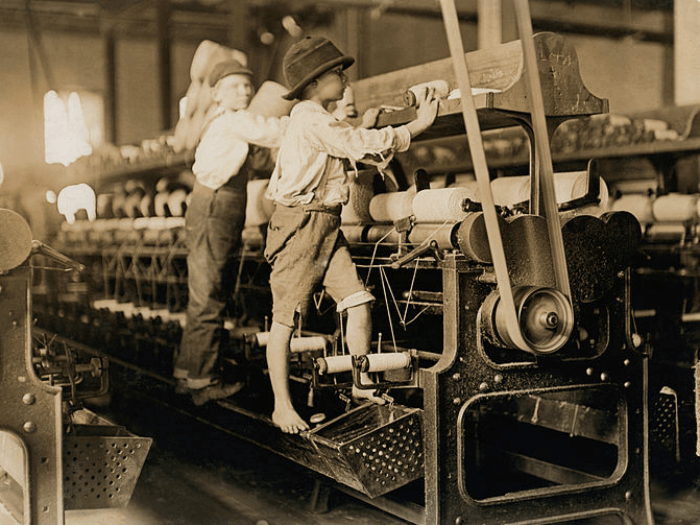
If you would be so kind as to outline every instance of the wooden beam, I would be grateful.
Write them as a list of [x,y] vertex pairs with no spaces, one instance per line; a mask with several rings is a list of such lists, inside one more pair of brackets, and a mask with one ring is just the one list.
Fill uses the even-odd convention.
[[502,26],[503,22],[502,11],[502,0],[479,0],[478,5],[478,48],[481,49],[498,45],[502,43]]
[[674,48],[675,98],[675,104],[680,105],[695,104],[700,103],[700,55],[698,51],[700,44],[700,1],[675,2],[675,44]]
[[172,123],[171,114],[171,40],[170,28],[171,10],[170,0],[158,0],[157,5],[157,21],[158,61],[158,76],[160,96],[161,114],[161,129],[169,129]]

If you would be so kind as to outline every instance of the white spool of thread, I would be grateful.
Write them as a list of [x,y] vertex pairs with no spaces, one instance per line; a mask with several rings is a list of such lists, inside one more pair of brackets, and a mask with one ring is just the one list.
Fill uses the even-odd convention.
[[686,229],[684,223],[666,222],[663,223],[659,222],[650,225],[645,232],[645,238],[652,242],[667,241],[679,241],[685,234]]
[[653,201],[652,206],[653,217],[655,221],[662,222],[682,222],[693,219],[697,217],[698,203],[698,194],[669,194],[658,197]]
[[364,372],[378,372],[404,369],[409,367],[411,363],[411,359],[409,354],[405,352],[393,353],[371,354],[365,356],[367,364],[366,369],[361,370]]
[[373,180],[374,172],[370,173],[361,173],[349,186],[349,200],[347,204],[343,206],[341,214],[341,222],[344,224],[354,224],[371,222],[372,218],[370,211],[370,204],[374,195],[373,188]]
[[262,347],[266,347],[268,343],[269,337],[269,332],[259,332],[255,334],[254,335],[255,341],[258,346]]
[[491,187],[494,203],[499,206],[510,206],[529,199],[529,176],[511,176],[509,177],[500,177],[491,181]]
[[346,372],[352,370],[352,357],[349,355],[343,355],[341,356],[331,356],[317,359],[316,364],[320,375]]
[[292,108],[298,100],[288,101],[281,97],[288,92],[288,89],[277,82],[266,80],[258,88],[247,109],[250,112],[268,117],[280,117],[289,115]]
[[426,89],[434,89],[434,96],[437,98],[446,98],[450,92],[449,84],[444,80],[435,80],[427,82],[421,83],[411,87],[407,91],[405,95],[405,102],[408,106],[412,106],[416,105],[418,99]]
[[[494,200],[497,205],[507,206],[530,200],[531,196],[530,176],[517,176],[494,179],[491,184]],[[588,180],[589,176],[587,171],[577,171],[575,172],[560,172],[554,173],[554,183],[557,204],[561,204],[584,197],[588,191]],[[578,210],[598,216],[608,210],[609,202],[609,194],[607,186],[603,178],[600,178],[600,186],[598,196],[599,204],[587,205]]]
[[189,192],[184,189],[177,189],[170,193],[167,202],[169,210],[172,215],[177,217],[184,216],[186,207],[189,202]]
[[269,179],[258,179],[247,182],[247,197],[246,210],[245,227],[252,227],[264,225],[269,221],[270,217],[263,201],[266,199],[264,195],[269,183]]
[[321,336],[308,336],[304,337],[293,337],[290,341],[290,351],[293,353],[297,353],[319,351],[325,350],[327,345],[327,341],[325,337]]
[[185,229],[185,217],[167,217],[165,220],[166,224],[166,228],[170,230],[177,229]]
[[457,187],[452,188],[444,188],[432,190],[424,190],[417,193],[413,200],[412,210],[417,222],[432,222],[455,221],[461,220],[465,217],[466,213],[463,209],[462,205],[465,199],[469,199],[473,201],[478,201],[479,196],[477,191],[471,188]]
[[[290,341],[290,352],[297,353],[311,351],[318,351],[325,350],[327,346],[327,339],[322,336],[305,336],[303,337],[292,337]],[[261,347],[266,347],[269,340],[269,332],[259,332],[254,335],[256,344]]]
[[403,192],[392,192],[380,194],[373,196],[369,204],[369,212],[371,219],[377,222],[394,222],[412,215],[412,206],[413,200],[416,194],[415,189]]
[[633,214],[640,223],[640,224],[644,225],[652,223],[654,220],[652,205],[652,200],[648,195],[640,194],[632,194],[628,195],[623,195],[612,202],[611,207],[612,211],[625,211]]

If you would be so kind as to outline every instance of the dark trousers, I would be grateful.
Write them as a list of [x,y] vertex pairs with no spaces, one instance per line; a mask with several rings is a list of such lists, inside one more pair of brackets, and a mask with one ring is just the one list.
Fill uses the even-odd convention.
[[189,296],[185,326],[179,351],[175,358],[174,377],[187,380],[188,386],[194,389],[203,388],[219,379],[219,357],[228,340],[228,335],[224,327],[224,317],[229,299],[234,289],[237,275],[238,256],[245,219],[246,193],[225,188],[214,191],[196,183],[186,214],[188,286]]

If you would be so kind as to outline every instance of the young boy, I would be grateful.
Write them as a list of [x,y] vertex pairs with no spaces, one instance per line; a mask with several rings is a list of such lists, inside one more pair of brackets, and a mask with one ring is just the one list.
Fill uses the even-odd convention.
[[[288,380],[289,346],[297,312],[305,312],[316,286],[321,285],[336,302],[338,312],[347,312],[346,344],[352,355],[368,354],[372,335],[370,305],[374,298],[359,279],[340,227],[340,210],[349,198],[348,176],[342,163],[348,159],[353,166],[360,161],[385,166],[391,159],[394,152],[407,150],[411,139],[429,127],[437,114],[437,103],[432,92],[422,94],[416,120],[398,128],[364,129],[338,120],[327,111],[331,103],[342,99],[347,80],[343,70],[354,63],[354,58],[344,55],[325,37],[307,37],[291,47],[283,59],[284,74],[291,89],[284,99],[302,99],[292,110],[289,123],[270,182],[267,196],[275,201],[276,209],[269,223],[265,255],[272,266],[270,284],[273,297],[272,322],[267,350],[268,369],[275,399],[272,420],[285,433],[297,433],[310,427],[292,406]],[[353,397],[384,403],[372,390],[353,388]]]
[[196,406],[235,394],[242,388],[243,383],[223,384],[219,372],[220,355],[228,340],[224,324],[224,316],[235,281],[238,254],[245,217],[247,184],[251,173],[272,170],[273,164],[268,148],[278,148],[289,118],[266,118],[246,111],[254,92],[251,71],[236,60],[226,60],[215,65],[209,76],[213,100],[219,107],[205,128],[196,149],[192,170],[196,178],[186,214],[188,283],[189,295],[186,324],[174,366],[174,376],[178,384],[177,391],[184,393],[189,392]]

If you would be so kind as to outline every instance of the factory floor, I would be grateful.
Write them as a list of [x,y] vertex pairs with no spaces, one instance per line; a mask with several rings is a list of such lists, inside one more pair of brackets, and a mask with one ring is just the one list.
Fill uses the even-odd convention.
[[[153,444],[130,503],[125,509],[67,511],[65,523],[71,525],[405,525],[409,523],[340,491],[331,489],[326,510],[313,509],[317,475],[300,466],[248,443],[195,423],[187,433],[178,435],[165,428],[152,429]],[[694,482],[675,488],[667,484],[654,483],[651,490],[656,525],[700,525],[700,490]],[[608,525],[618,521],[608,519],[599,523],[586,521],[586,525]],[[143,433],[146,429],[142,422],[131,426]]]
[[279,459],[261,453],[251,456],[251,449],[243,447],[240,451],[242,461],[235,463],[218,461],[212,454],[188,454],[174,448],[164,449],[157,446],[150,453],[129,505],[122,509],[66,511],[65,525],[339,525],[403,525],[407,523],[344,495],[336,495],[331,509],[325,512],[314,512],[310,510],[314,486],[313,476],[285,460]]
[[407,522],[340,491],[318,483],[319,475],[280,456],[191,419],[179,419],[176,413],[165,419],[160,415],[148,414],[145,410],[129,410],[128,422],[107,412],[101,413],[115,423],[124,424],[136,435],[153,437],[153,442],[130,502],[125,508],[97,510],[70,510],[65,513],[65,525],[406,525]]

